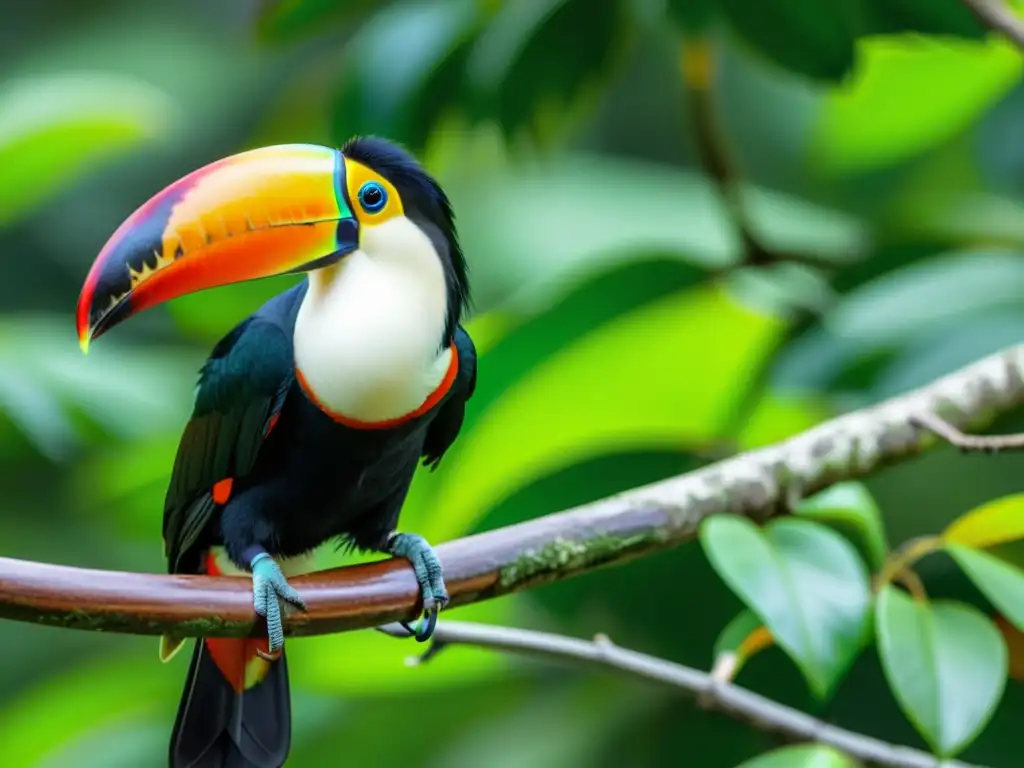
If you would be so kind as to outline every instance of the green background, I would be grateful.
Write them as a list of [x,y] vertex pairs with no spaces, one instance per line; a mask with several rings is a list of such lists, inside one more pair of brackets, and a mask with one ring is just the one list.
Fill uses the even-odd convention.
[[[438,177],[453,199],[473,278],[480,379],[462,437],[435,475],[418,477],[401,524],[436,543],[544,514],[700,466],[735,450],[774,442],[833,415],[909,389],[1024,338],[1024,58],[984,32],[956,0],[669,0],[583,0],[219,3],[43,0],[3,8],[0,50],[0,555],[109,569],[163,571],[159,521],[164,489],[199,365],[218,336],[295,278],[217,289],[141,315],[80,354],[72,312],[88,266],[114,228],[151,194],[199,165],[240,149],[281,142],[339,143],[355,132],[374,132],[407,142]],[[421,668],[403,664],[413,645],[367,631],[291,642],[295,740],[290,766],[692,766],[728,768],[777,744],[772,738],[696,707],[676,692],[610,675],[453,648]],[[0,624],[0,756],[10,768],[160,766],[188,659],[159,664],[156,639],[77,632],[11,623]],[[741,608],[695,543],[622,567],[449,613],[453,617],[588,635],[604,631],[618,643],[707,669],[716,635]],[[1020,489],[1019,457],[964,457],[946,448],[870,480],[893,542],[935,531],[977,503]],[[862,654],[829,703],[819,704],[787,657],[771,648],[745,666],[738,682],[848,728],[925,749],[884,684],[875,650]],[[700,165],[694,127],[703,107],[680,76],[680,56],[709,45],[718,139],[727,146],[750,227],[764,247],[791,260],[748,268],[734,220]],[[1008,768],[1017,764],[1024,694],[1012,680],[995,719],[962,759]],[[921,565],[930,594],[987,605],[944,555]]]

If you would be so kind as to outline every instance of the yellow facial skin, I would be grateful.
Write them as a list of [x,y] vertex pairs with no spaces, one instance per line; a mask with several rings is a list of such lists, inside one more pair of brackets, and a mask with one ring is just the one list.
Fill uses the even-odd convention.
[[[346,158],[346,185],[351,207],[361,226],[374,226],[382,224],[396,217],[404,216],[404,208],[399,194],[393,185],[383,177],[359,162]],[[378,211],[368,211],[361,205],[359,193],[367,182],[374,182],[380,185],[384,190],[387,198],[383,207]]]

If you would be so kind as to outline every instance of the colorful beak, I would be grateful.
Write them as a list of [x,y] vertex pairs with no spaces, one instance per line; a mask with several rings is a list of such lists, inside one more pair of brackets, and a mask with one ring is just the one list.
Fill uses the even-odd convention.
[[111,236],[94,262],[82,287],[77,310],[77,328],[82,349],[86,352],[90,341],[142,310],[183,295],[223,285],[289,273],[307,271],[329,265],[358,247],[358,226],[346,198],[345,162],[340,151],[314,145],[279,145],[240,153],[204,166],[170,185],[137,209]]

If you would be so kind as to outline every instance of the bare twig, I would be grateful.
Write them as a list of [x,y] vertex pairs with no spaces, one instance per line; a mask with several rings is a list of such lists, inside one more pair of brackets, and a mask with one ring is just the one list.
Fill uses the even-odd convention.
[[987,436],[978,436],[966,434],[935,414],[929,413],[921,413],[912,417],[912,422],[932,432],[955,447],[965,452],[979,452],[994,453],[1003,451],[1024,449],[1024,433],[1009,435]]
[[1003,36],[1020,48],[1024,50],[1024,21],[1015,15],[1010,7],[1000,0],[962,0],[963,4],[968,8],[983,25]]
[[[599,666],[667,685],[691,694],[704,706],[791,741],[810,741],[829,745],[867,764],[892,768],[972,768],[967,764],[956,761],[943,761],[925,752],[892,744],[831,725],[798,710],[775,702],[758,694],[729,683],[717,681],[708,673],[659,658],[616,646],[606,636],[600,635],[589,641],[549,633],[457,621],[441,621],[436,626],[433,646],[422,656],[412,658],[422,664],[443,648],[452,645],[465,645]],[[378,629],[395,638],[408,638],[411,634],[399,624],[389,624]]]
[[[449,542],[438,547],[453,605],[463,605],[616,564],[692,540],[702,520],[713,514],[732,513],[761,518],[837,481],[865,476],[881,467],[910,458],[937,442],[932,434],[911,421],[920,414],[935,413],[957,428],[975,427],[1024,403],[1024,344],[986,358],[919,389],[825,423],[781,443],[724,460],[695,471],[573,509]],[[143,634],[173,633],[178,636],[243,636],[258,632],[248,578],[141,574],[91,570],[0,558],[0,617],[87,630]],[[324,634],[416,618],[419,590],[407,560],[390,560],[319,572],[294,579],[309,608],[286,618],[286,632],[296,635]]]

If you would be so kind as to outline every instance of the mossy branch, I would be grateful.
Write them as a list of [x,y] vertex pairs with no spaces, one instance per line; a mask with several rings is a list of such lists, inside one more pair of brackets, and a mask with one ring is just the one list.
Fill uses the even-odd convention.
[[[941,441],[917,420],[920,414],[933,414],[958,429],[978,427],[1024,403],[1024,344],[986,358],[919,389],[825,423],[781,443],[724,460],[701,469],[573,509],[452,541],[438,547],[453,605],[469,604],[619,563],[692,540],[702,520],[712,514],[731,513],[763,518],[794,503],[802,497],[838,481],[864,476],[885,465],[904,460]],[[238,577],[140,574],[82,569],[0,557],[0,618],[87,630],[139,634],[171,633],[177,636],[241,636],[261,633],[252,605],[250,580]],[[406,560],[390,560],[323,571],[292,580],[308,604],[307,612],[291,614],[285,621],[288,635],[309,635],[372,627],[418,616],[418,587]]]

